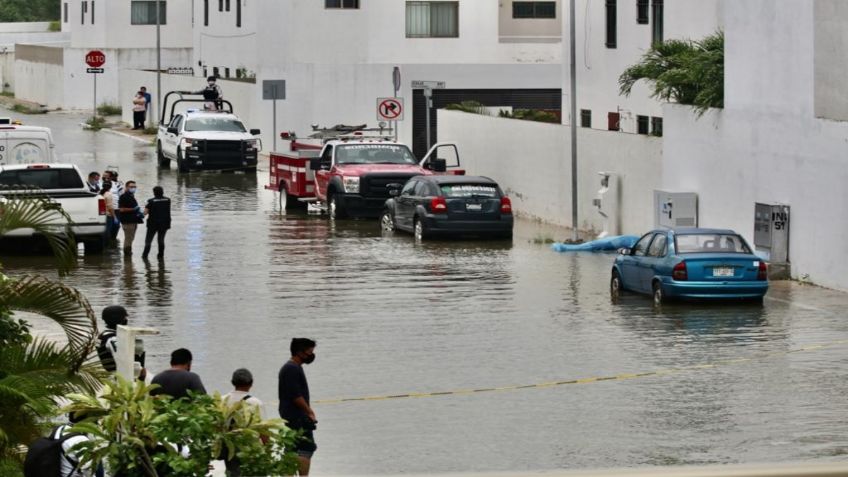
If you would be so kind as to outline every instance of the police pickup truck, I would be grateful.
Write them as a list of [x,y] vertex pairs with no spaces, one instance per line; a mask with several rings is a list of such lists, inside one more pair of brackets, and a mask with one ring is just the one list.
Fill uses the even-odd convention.
[[[217,100],[215,110],[201,109],[187,109],[177,112],[176,107],[179,103],[192,102],[204,103],[203,98],[187,99],[182,96],[193,94],[186,92],[170,92],[166,96],[156,142],[157,159],[161,167],[167,168],[173,160],[180,172],[188,172],[194,170],[216,170],[255,169],[262,142],[257,137],[261,131],[257,129],[247,130],[241,120],[233,113],[231,104],[225,100]],[[181,96],[171,103],[170,114],[166,119],[166,114],[169,98],[173,93]]]
[[[58,234],[70,233],[76,241],[84,244],[86,253],[101,253],[105,244],[106,214],[106,205],[102,196],[89,191],[81,174],[75,165],[68,164],[52,163],[50,164],[30,164],[0,165],[0,211],[3,204],[11,200],[33,194],[43,197],[44,219],[48,226]],[[0,238],[6,241],[15,240],[29,244],[38,234],[33,228],[21,228],[9,231]]]

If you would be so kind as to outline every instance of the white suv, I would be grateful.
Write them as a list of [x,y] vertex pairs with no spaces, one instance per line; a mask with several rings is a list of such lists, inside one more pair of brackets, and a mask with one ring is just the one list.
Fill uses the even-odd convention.
[[169,167],[171,160],[175,161],[180,172],[187,172],[191,170],[216,169],[256,169],[258,154],[261,149],[261,140],[255,137],[261,133],[258,129],[247,130],[241,120],[231,112],[194,110],[190,109],[186,112],[175,114],[167,124],[160,124],[157,137],[157,157],[161,167]]

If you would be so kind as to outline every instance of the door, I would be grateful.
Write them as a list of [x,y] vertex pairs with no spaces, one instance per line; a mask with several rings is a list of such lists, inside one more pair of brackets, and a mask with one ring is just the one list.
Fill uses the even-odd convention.
[[457,146],[453,143],[436,143],[421,161],[420,166],[425,169],[431,170],[435,170],[433,163],[433,159],[441,159],[445,161],[446,169],[443,173],[454,175],[464,175],[465,171],[461,169],[461,165]]
[[620,266],[622,283],[624,287],[631,290],[644,292],[641,281],[641,262],[645,256],[654,233],[652,232],[643,236],[634,246],[631,250],[630,255],[624,255]]
[[647,290],[652,290],[652,284],[653,278],[659,274],[666,273],[661,271],[663,267],[668,250],[667,244],[667,235],[664,233],[657,233],[651,243],[645,255],[641,260],[640,265],[640,281],[642,289]]
[[327,201],[327,190],[331,176],[330,171],[332,167],[333,151],[333,145],[327,145],[322,152],[320,158],[321,168],[315,172],[316,195],[319,199]]
[[[171,158],[175,159],[176,157],[179,135],[172,132],[166,132],[162,148],[165,155]],[[175,128],[179,132],[182,125],[183,119],[183,115],[175,115],[167,129]]]
[[420,187],[421,182],[413,179],[408,181],[404,186],[396,200],[396,206],[395,210],[396,216],[396,223],[404,229],[411,229],[416,206],[416,189]]

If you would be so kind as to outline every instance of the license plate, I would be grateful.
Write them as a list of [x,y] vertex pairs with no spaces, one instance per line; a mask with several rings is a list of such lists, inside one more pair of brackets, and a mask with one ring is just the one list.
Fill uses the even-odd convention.
[[469,211],[482,211],[482,204],[466,204],[466,210]]
[[713,267],[713,277],[734,277],[734,269],[730,267]]

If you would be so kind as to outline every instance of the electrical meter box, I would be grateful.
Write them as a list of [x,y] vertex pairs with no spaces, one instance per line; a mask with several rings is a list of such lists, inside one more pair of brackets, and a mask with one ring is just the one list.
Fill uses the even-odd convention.
[[698,227],[698,200],[696,193],[686,192],[673,192],[654,190],[654,211],[655,219],[654,223],[655,227],[664,227],[668,228],[681,227]]
[[782,204],[755,203],[754,234],[754,246],[758,254],[769,262],[770,278],[780,278],[784,275],[789,275],[789,242],[790,206]]

